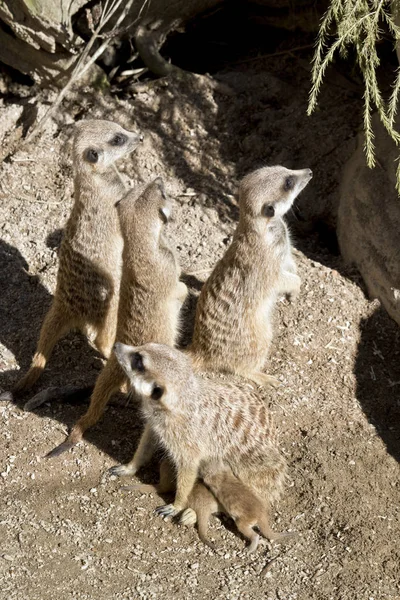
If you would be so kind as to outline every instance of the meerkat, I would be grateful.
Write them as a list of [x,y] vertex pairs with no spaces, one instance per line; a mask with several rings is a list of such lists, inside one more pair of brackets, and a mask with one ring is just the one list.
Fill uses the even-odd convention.
[[256,525],[264,537],[271,541],[281,541],[293,537],[291,533],[274,533],[270,526],[270,518],[269,514],[270,508],[265,501],[261,500],[254,492],[234,475],[229,467],[216,461],[211,461],[201,468],[201,475],[205,485],[212,493],[225,513],[234,520],[237,528],[243,536],[251,542],[247,550],[252,553],[258,548],[260,535],[253,529]]
[[[204,483],[197,481],[188,497],[188,506],[180,516],[179,522],[187,526],[197,524],[198,531],[200,540],[215,551],[215,545],[207,538],[207,532],[210,516],[223,513],[233,519],[239,532],[251,542],[247,552],[253,552],[257,549],[260,535],[253,528],[258,526],[263,536],[269,540],[282,541],[295,536],[291,533],[275,533],[270,529],[268,512],[270,508],[234,475],[229,468],[218,462],[211,462],[201,469],[201,473]],[[139,484],[124,486],[124,490],[136,489],[141,492],[149,493],[166,494],[174,492],[176,488],[176,471],[169,460],[165,459],[160,463],[160,480],[157,485],[145,484]]]
[[248,378],[260,385],[280,385],[279,380],[262,372],[273,336],[272,325],[273,308],[279,296],[285,293],[293,300],[298,295],[301,281],[296,272],[288,229],[282,217],[289,210],[296,197],[312,178],[311,169],[289,170],[281,166],[260,168],[241,180],[239,191],[239,222],[231,244],[225,254],[215,267],[202,289],[197,306],[193,339],[190,348],[194,364],[199,369],[234,373]]
[[56,343],[72,329],[79,329],[86,334],[95,334],[94,343],[99,352],[107,358],[110,354],[115,338],[119,290],[122,264],[122,251],[123,241],[115,202],[127,192],[115,168],[114,162],[133,151],[143,139],[142,135],[126,130],[114,122],[103,120],[88,120],[77,123],[73,142],[74,204],[65,229],[59,255],[59,264],[55,297],[42,325],[38,345],[29,370],[17,383],[13,392],[18,393],[29,390],[41,375]]
[[[208,522],[212,514],[217,514],[224,511],[222,507],[209,489],[202,483],[197,480],[188,498],[188,504],[189,508],[185,510],[180,519],[180,523],[189,526],[197,523],[197,527],[200,540],[206,545],[215,551],[215,546],[207,537]],[[124,490],[136,490],[145,493],[150,493],[155,492],[160,495],[172,493],[176,491],[176,471],[172,463],[167,459],[163,459],[160,465],[160,480],[158,484],[134,484],[121,487]]]
[[187,507],[189,496],[202,468],[210,461],[218,460],[231,469],[232,473],[255,493],[269,503],[278,499],[283,487],[286,471],[286,462],[278,449],[277,436],[271,415],[262,399],[254,390],[236,384],[207,379],[195,372],[189,355],[178,350],[161,344],[149,343],[139,347],[133,347],[117,342],[114,347],[115,355],[126,374],[136,395],[141,399],[141,407],[145,422],[145,428],[134,456],[128,464],[111,467],[111,473],[120,476],[134,474],[149,461],[155,450],[154,439],[165,449],[177,470],[177,489],[174,503],[157,509],[161,515],[174,515]]
[[[124,240],[122,273],[116,339],[128,344],[142,344],[155,339],[165,344],[174,345],[179,329],[179,312],[187,294],[186,285],[178,280],[181,273],[176,254],[165,238],[163,230],[170,217],[173,202],[166,195],[162,179],[158,177],[139,194],[134,190],[130,191],[118,204],[117,208]],[[114,353],[106,363],[96,382],[88,410],[77,422],[64,442],[49,453],[47,457],[56,456],[69,449],[82,439],[83,433],[97,422],[102,414],[109,399],[119,389],[124,387],[128,380]]]

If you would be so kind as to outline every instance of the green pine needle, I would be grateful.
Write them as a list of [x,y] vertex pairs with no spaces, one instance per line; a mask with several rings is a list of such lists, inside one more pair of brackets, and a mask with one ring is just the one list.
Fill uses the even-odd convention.
[[[372,112],[376,110],[384,127],[396,144],[400,144],[400,134],[395,128],[395,120],[398,108],[398,101],[400,90],[400,67],[397,71],[390,98],[386,101],[382,96],[378,83],[376,73],[380,63],[376,47],[382,35],[379,23],[385,23],[395,42],[400,41],[400,27],[395,23],[394,12],[400,10],[400,0],[331,0],[330,5],[321,22],[312,63],[312,84],[309,96],[307,114],[311,115],[317,106],[320,90],[327,68],[332,62],[336,51],[341,57],[346,57],[350,47],[354,47],[358,63],[364,82],[364,125],[365,141],[364,148],[368,166],[372,168],[375,164],[374,132],[372,126]],[[400,194],[400,161],[397,170],[397,189]]]

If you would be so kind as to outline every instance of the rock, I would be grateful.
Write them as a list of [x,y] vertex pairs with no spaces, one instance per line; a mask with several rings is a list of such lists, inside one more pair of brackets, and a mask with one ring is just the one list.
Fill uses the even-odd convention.
[[363,148],[364,140],[363,134],[359,134],[356,151],[346,166],[341,184],[337,229],[339,245],[345,261],[356,266],[361,274],[372,298],[378,298],[394,320],[400,325],[400,199],[396,190],[396,168],[399,151],[382,126],[377,115],[373,115],[373,127],[375,135],[377,166],[373,169],[368,168]]

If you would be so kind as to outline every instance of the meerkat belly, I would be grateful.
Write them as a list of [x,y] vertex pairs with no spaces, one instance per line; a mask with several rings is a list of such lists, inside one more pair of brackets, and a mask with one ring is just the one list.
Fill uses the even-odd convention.
[[89,320],[100,323],[105,317],[114,296],[118,293],[121,268],[121,259],[122,245],[112,245],[108,248],[104,247],[99,251],[93,248],[84,254],[69,244],[65,244],[62,249],[57,286],[57,295],[60,300],[69,307],[71,311]]
[[272,298],[260,303],[255,302],[251,294],[239,297],[233,293],[231,294],[221,294],[210,302],[206,298],[197,320],[192,349],[194,352],[207,357],[208,361],[217,361],[216,367],[229,369],[233,364],[239,364],[246,362],[263,365],[265,349],[272,337],[271,316],[274,302]]

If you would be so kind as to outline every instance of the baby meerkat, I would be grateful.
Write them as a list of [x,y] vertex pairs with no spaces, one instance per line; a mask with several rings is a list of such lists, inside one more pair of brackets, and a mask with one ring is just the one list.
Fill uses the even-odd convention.
[[[180,523],[187,525],[193,525],[197,522],[198,533],[201,541],[214,550],[214,546],[207,536],[208,523],[211,515],[219,513],[223,511],[223,509],[209,489],[198,480],[194,485],[193,489],[188,498],[188,504],[189,508],[185,510],[180,519]],[[134,484],[122,487],[123,491],[132,489],[147,493],[155,492],[160,495],[172,493],[176,491],[176,471],[170,460],[164,459],[160,465],[160,479],[159,483],[154,485],[148,484]]]
[[263,536],[269,540],[281,541],[294,535],[289,533],[275,533],[270,529],[269,507],[266,502],[261,500],[254,492],[234,475],[229,467],[218,462],[211,461],[201,468],[201,474],[205,484],[213,494],[225,513],[234,520],[237,528],[244,537],[250,540],[249,552],[253,552],[257,549],[260,535],[253,529],[257,526]]
[[[142,344],[152,340],[158,340],[165,344],[174,345],[179,327],[179,312],[187,294],[187,287],[179,281],[180,269],[176,255],[163,235],[163,230],[170,217],[172,202],[166,195],[162,178],[157,178],[138,195],[138,191],[132,190],[118,203],[118,210],[124,242],[123,253],[123,262],[116,338],[128,344]],[[98,421],[111,395],[126,384],[128,380],[114,353],[108,361],[97,379],[88,410],[73,427],[66,441],[51,451],[47,456],[55,456],[69,449],[82,439],[83,433]]]
[[277,438],[271,415],[260,396],[250,389],[242,388],[235,384],[224,383],[203,378],[194,372],[190,356],[179,351],[161,344],[149,343],[140,347],[132,347],[116,342],[114,349],[117,358],[128,377],[135,392],[142,399],[142,410],[146,425],[133,459],[127,464],[114,467],[110,471],[118,476],[135,474],[154,454],[154,439],[166,450],[177,470],[177,489],[174,503],[157,509],[160,514],[173,515],[187,507],[188,498],[203,466],[217,459],[230,468],[235,476],[262,498],[269,502],[277,499],[281,492],[286,474],[286,463],[277,446]]
[[103,120],[88,120],[77,123],[73,146],[74,188],[74,205],[65,229],[59,255],[59,265],[55,296],[43,323],[37,348],[30,369],[15,386],[14,392],[23,392],[31,388],[41,375],[57,341],[72,329],[78,328],[86,334],[95,333],[94,345],[107,358],[110,354],[115,338],[119,290],[122,264],[122,253],[123,241],[115,204],[126,192],[114,165],[115,161],[133,151],[144,138],[140,134],[126,130],[114,122]]
[[272,320],[273,308],[280,294],[286,293],[293,299],[298,295],[301,281],[296,272],[288,229],[282,217],[290,208],[296,197],[312,178],[311,169],[289,170],[281,166],[260,168],[241,180],[239,191],[239,222],[230,246],[211,274],[202,289],[197,306],[193,339],[190,349],[194,364],[198,369],[234,373],[248,378],[260,385],[279,385],[279,380],[262,372],[272,339]]

